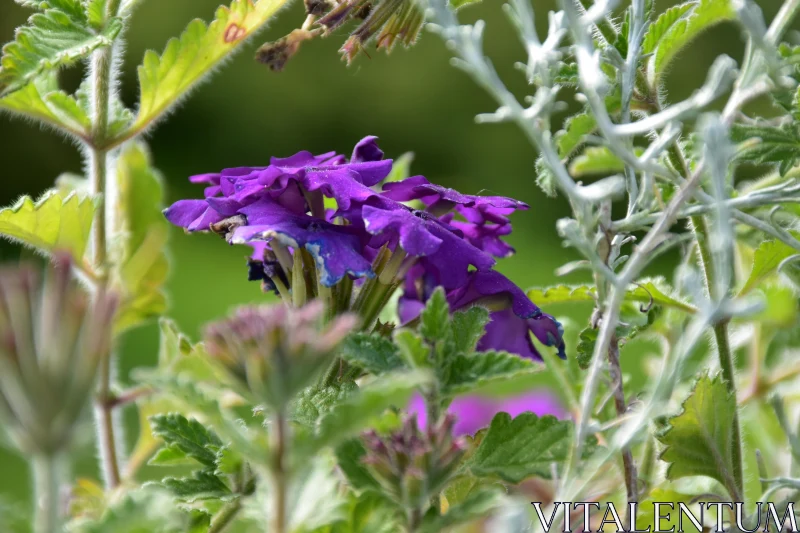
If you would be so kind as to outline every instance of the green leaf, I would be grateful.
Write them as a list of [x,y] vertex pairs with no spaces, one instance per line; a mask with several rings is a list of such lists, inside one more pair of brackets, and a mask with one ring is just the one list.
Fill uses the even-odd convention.
[[236,497],[222,480],[214,474],[203,471],[195,471],[191,477],[179,478],[166,478],[161,482],[163,486],[169,489],[175,497],[183,501],[190,503],[200,500],[210,500],[214,499],[223,500],[227,500]]
[[585,136],[593,132],[597,127],[596,121],[593,115],[586,112],[582,112],[567,118],[564,124],[564,129],[559,131],[556,135],[556,144],[558,148],[559,156],[563,158],[569,157],[583,142]]
[[441,287],[437,287],[433,294],[428,301],[420,316],[421,320],[420,331],[425,339],[432,341],[443,339],[447,336],[450,322],[450,309],[444,291]]
[[384,180],[383,183],[390,183],[404,180],[410,176],[410,167],[414,159],[414,152],[405,152],[400,157],[393,159],[392,169],[389,174]]
[[286,4],[286,0],[234,0],[230,7],[222,6],[217,10],[214,21],[208,26],[198,18],[190,23],[179,39],[172,39],[161,56],[152,51],[146,52],[142,65],[138,69],[140,88],[140,102],[138,115],[130,130],[122,137],[129,137],[142,130],[165,113],[169,108],[180,100],[190,89],[234,51],[247,39],[263,27],[273,14]]
[[649,26],[642,42],[641,53],[644,55],[649,54],[654,52],[663,38],[676,22],[682,18],[688,12],[696,6],[696,2],[689,2],[671,7],[659,15],[656,21]]
[[364,333],[356,333],[351,335],[346,339],[341,348],[341,356],[350,363],[362,368],[371,374],[378,375],[400,369],[405,366],[396,346],[391,340],[381,336]]
[[456,10],[469,5],[480,2],[480,0],[449,0],[449,6]]
[[528,378],[532,375],[543,370],[543,366],[532,361],[510,353],[489,351],[458,355],[450,364],[446,382],[442,383],[444,395],[451,396],[474,391],[501,381],[511,387],[514,380]]
[[352,381],[347,381],[324,387],[310,387],[301,392],[299,396],[293,401],[291,410],[293,419],[298,422],[312,427],[318,420],[334,406],[358,391],[358,386]]
[[453,506],[443,515],[433,514],[426,515],[419,530],[422,533],[438,533],[451,527],[472,522],[485,517],[502,505],[504,499],[503,491],[497,487],[485,487],[472,491],[463,502]]
[[326,446],[334,446],[365,429],[372,420],[390,407],[403,408],[407,405],[414,391],[431,382],[429,374],[418,371],[386,374],[362,386],[359,392],[350,396],[342,402],[337,404],[320,420],[317,434],[311,442],[298,443],[298,447],[308,447],[308,453],[312,454]]
[[92,222],[96,206],[92,200],[74,193],[65,196],[55,191],[49,191],[34,203],[28,195],[23,197],[10,207],[0,210],[0,235],[7,238],[49,253],[58,250],[69,251],[78,264],[82,263],[83,256],[89,239]]
[[781,176],[785,175],[789,170],[800,162],[800,136],[795,125],[791,124],[780,127],[734,124],[731,129],[731,139],[737,143],[746,143],[740,146],[736,154],[736,161],[747,162],[755,164],[777,164]]
[[586,148],[583,152],[572,161],[569,167],[570,174],[575,178],[584,177],[590,175],[598,175],[616,173],[624,170],[624,164],[621,159],[611,152],[609,148],[602,146],[591,146]]
[[622,58],[626,58],[628,53],[628,36],[630,29],[630,22],[631,10],[630,8],[625,11],[624,19],[617,33],[616,39],[613,44]]
[[657,437],[666,447],[660,455],[661,459],[669,464],[666,474],[668,479],[673,480],[683,477],[702,475],[715,479],[728,488],[735,487],[733,457],[734,415],[737,408],[735,397],[730,393],[720,374],[712,378],[706,375],[698,380],[691,394],[683,403],[683,409],[680,414],[669,419],[669,427]]
[[121,289],[122,300],[116,326],[121,329],[135,325],[146,319],[164,313],[167,305],[163,287],[167,277],[169,264],[166,254],[168,223],[162,214],[163,202],[163,186],[161,176],[152,168],[149,153],[141,143],[131,143],[120,154],[117,164],[117,194],[111,211],[114,215],[114,222],[111,231],[120,247],[113,255],[119,266],[115,271],[120,276],[115,281]]
[[352,487],[357,491],[370,490],[380,491],[380,486],[377,480],[372,476],[363,461],[366,451],[360,439],[349,439],[341,443],[336,449],[336,453],[337,463]]
[[396,506],[382,495],[375,492],[365,492],[357,496],[351,495],[347,510],[347,515],[345,519],[332,527],[331,533],[394,533],[402,530]]
[[228,447],[224,447],[219,450],[216,457],[217,466],[214,473],[217,475],[222,475],[231,476],[240,474],[244,465],[244,460],[236,451]]
[[[781,262],[797,253],[794,249],[780,241],[771,240],[762,242],[755,251],[752,270],[740,292],[739,297],[748,293],[777,272],[777,269]],[[800,238],[800,232],[791,232],[796,238]]]
[[651,87],[656,87],[661,76],[678,53],[701,34],[713,26],[726,21],[730,21],[736,19],[736,12],[730,0],[698,0],[692,9],[670,26],[660,39],[648,66],[648,80]]
[[489,311],[483,307],[475,306],[463,311],[459,311],[453,314],[451,326],[456,350],[461,352],[468,353],[473,352],[476,348],[478,342],[485,332],[485,327],[489,322]]
[[535,164],[536,180],[537,185],[548,197],[553,198],[557,197],[557,183],[556,178],[552,171],[545,161],[541,154],[536,160]]
[[[540,306],[568,303],[595,302],[595,288],[585,285],[576,286],[558,285],[550,287],[529,289],[526,294],[533,302]],[[693,314],[697,311],[694,306],[668,295],[657,286],[664,283],[662,279],[657,278],[649,281],[643,279],[633,289],[629,289],[626,294],[626,301],[643,303],[648,305],[651,301],[656,304]]]
[[591,327],[586,327],[579,333],[579,342],[576,351],[576,356],[579,367],[584,370],[589,368],[592,358],[598,334],[598,330]]
[[63,130],[73,135],[84,139],[88,138],[91,127],[90,117],[73,97],[58,89],[55,76],[46,75],[38,78],[29,83],[19,90],[15,91],[0,99],[0,110],[5,110],[13,114],[30,117],[49,125]]
[[[107,132],[108,137],[114,137],[127,128],[133,120],[134,116],[133,112],[122,103],[118,94],[116,93],[110,95]],[[92,116],[93,110],[91,80],[86,78],[75,93],[76,100],[87,116]],[[146,151],[143,142],[139,147]]]
[[184,533],[190,522],[189,516],[178,509],[170,495],[160,487],[154,484],[148,484],[144,488],[131,492],[127,492],[119,499],[104,513],[100,519],[83,524],[78,530],[82,533]]
[[36,77],[44,73],[73,63],[89,56],[95,49],[111,45],[123,26],[122,20],[116,17],[109,20],[102,32],[98,33],[91,25],[79,2],[48,2],[54,7],[30,17],[27,24],[17,30],[15,40],[5,45],[0,60],[0,93],[7,93],[21,88]]
[[415,332],[408,329],[396,330],[393,338],[398,348],[399,353],[406,365],[412,368],[425,368],[431,366],[429,359],[430,349],[425,343],[424,339]]
[[[571,441],[572,423],[567,421],[561,421],[550,415],[539,417],[533,413],[524,413],[513,419],[506,413],[498,413],[493,419],[484,438],[468,463],[469,468],[475,476],[497,476],[505,481],[515,484],[531,476],[550,477],[551,465],[563,462],[568,455]],[[593,442],[586,448],[593,448]]]
[[180,451],[207,467],[212,468],[216,467],[218,453],[223,444],[217,435],[196,420],[190,420],[177,413],[158,415],[149,418],[154,434],[162,439],[166,446]]
[[148,461],[147,465],[158,466],[196,465],[196,462],[184,453],[180,448],[167,446],[162,448]]

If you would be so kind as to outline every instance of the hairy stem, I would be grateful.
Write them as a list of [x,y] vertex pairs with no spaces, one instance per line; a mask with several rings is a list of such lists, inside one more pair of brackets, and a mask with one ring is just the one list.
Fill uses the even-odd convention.
[[[91,78],[93,115],[92,134],[92,144],[89,148],[89,180],[92,194],[98,201],[98,213],[95,217],[92,227],[92,262],[100,284],[105,284],[108,276],[106,225],[106,181],[108,177],[108,151],[100,147],[104,145],[108,135],[108,122],[111,90],[114,84],[113,75],[113,47],[104,47],[97,50],[92,54],[90,74]],[[96,414],[98,433],[98,444],[102,465],[102,469],[107,488],[112,489],[120,484],[120,471],[118,461],[110,390],[112,353],[110,351],[100,362],[98,391],[96,406]],[[106,20],[116,15],[121,0],[111,0],[107,3]]]
[[210,525],[207,533],[219,533],[225,530],[231,523],[239,512],[242,506],[240,497],[226,504],[214,517]]
[[800,0],[787,0],[782,6],[770,26],[766,36],[767,41],[773,44],[777,44],[794,19],[800,11]]
[[287,501],[288,479],[286,468],[286,458],[287,422],[284,408],[279,408],[274,415],[273,426],[271,435],[272,439],[272,464],[271,468],[272,482],[272,526],[270,530],[274,533],[287,533]]
[[60,490],[64,467],[62,458],[58,455],[38,455],[33,458],[32,464],[34,483],[35,511],[34,533],[62,533],[62,519],[60,505]]
[[[619,343],[615,334],[611,341],[608,352],[609,370],[611,377],[615,407],[618,417],[624,416],[627,411],[627,405],[625,400],[619,356]],[[637,473],[637,468],[629,445],[625,445],[621,451],[626,489],[627,503],[638,502]],[[626,513],[630,506],[626,505]],[[627,517],[624,522],[628,523]]]

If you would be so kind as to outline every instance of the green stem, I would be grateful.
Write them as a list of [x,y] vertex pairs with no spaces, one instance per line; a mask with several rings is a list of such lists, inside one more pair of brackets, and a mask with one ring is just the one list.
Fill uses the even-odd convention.
[[35,511],[34,516],[34,533],[62,533],[62,518],[60,510],[60,492],[62,477],[64,473],[64,463],[61,457],[57,455],[35,455],[32,464],[34,483]]
[[800,0],[787,0],[782,6],[778,13],[771,24],[766,36],[766,39],[773,44],[777,44],[794,19],[800,11]]
[[272,487],[272,528],[269,530],[273,533],[287,533],[287,500],[288,478],[286,466],[287,423],[284,408],[278,408],[275,414],[272,431],[272,460],[271,473],[273,482]]
[[214,517],[208,529],[207,533],[221,533],[229,525],[240,511],[242,506],[241,502],[241,498],[238,498],[230,502],[223,507]]

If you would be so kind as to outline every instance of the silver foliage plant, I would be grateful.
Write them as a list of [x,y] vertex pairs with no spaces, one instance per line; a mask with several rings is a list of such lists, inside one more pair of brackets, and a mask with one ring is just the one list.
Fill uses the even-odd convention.
[[[0,212],[1,235],[38,251],[54,264],[40,277],[34,264],[0,271],[0,413],[7,444],[26,455],[35,481],[32,510],[0,500],[0,531],[162,533],[244,531],[339,533],[473,531],[523,532],[544,529],[538,513],[563,521],[563,502],[614,503],[620,514],[585,520],[582,509],[570,513],[572,529],[654,527],[654,501],[697,507],[701,501],[743,502],[723,520],[732,532],[766,523],[757,502],[772,502],[782,512],[800,498],[798,404],[800,209],[800,47],[789,44],[800,0],[787,0],[768,25],[756,3],[746,0],[692,0],[658,13],[650,0],[563,0],[538,32],[540,9],[527,0],[512,0],[504,7],[519,39],[528,94],[522,100],[507,87],[482,49],[483,22],[460,24],[464,0],[307,1],[304,21],[287,37],[260,47],[256,58],[278,71],[305,41],[359,21],[341,50],[349,63],[369,46],[413,45],[425,21],[455,53],[453,62],[496,99],[498,108],[478,122],[514,121],[537,153],[536,180],[545,195],[566,197],[572,212],[554,230],[583,257],[557,272],[589,272],[591,284],[534,288],[464,295],[438,288],[418,300],[420,314],[400,325],[396,297],[419,255],[383,246],[358,274],[343,268],[335,282],[324,277],[337,254],[321,257],[317,231],[358,243],[351,228],[328,223],[322,186],[296,189],[302,225],[307,207],[319,218],[301,229],[312,237],[262,247],[248,274],[279,293],[283,303],[245,307],[205,327],[202,342],[192,342],[167,318],[163,286],[168,270],[162,182],[141,136],[274,16],[287,0],[236,0],[218,10],[211,25],[196,20],[160,54],[147,51],[140,67],[138,108],[127,110],[116,94],[124,35],[137,0],[16,0],[34,12],[0,58],[0,110],[45,124],[81,146],[87,176],[64,176],[36,202],[27,196]],[[691,97],[672,103],[663,88],[663,74],[700,33],[721,22],[736,26],[747,45],[741,61],[718,56]],[[537,378],[557,384],[570,416],[508,415],[509,404],[499,400],[482,429],[457,434],[457,395],[517,391]],[[508,311],[512,299],[530,310],[525,320],[547,319],[542,362],[479,347],[492,313]],[[395,183],[408,177],[407,160],[385,161],[373,137],[366,137],[350,158],[301,154],[272,163],[271,171],[315,174],[382,167]],[[114,361],[119,334],[157,316],[161,320],[158,366],[136,369],[127,388],[115,382]],[[390,209],[453,240],[433,210],[509,199],[469,197],[416,179],[425,192]],[[199,177],[212,192],[171,212],[194,213],[183,226],[231,236],[248,224],[242,212],[204,219],[222,186],[218,174]],[[71,478],[72,436],[84,433],[84,410],[93,403],[101,482]],[[584,326],[564,319],[565,329],[532,304],[591,304],[594,310]],[[89,65],[85,82],[72,95],[59,87],[58,69],[79,61]],[[139,415],[139,433],[133,450],[123,450],[118,414],[127,408]],[[681,259],[671,279],[643,277],[646,269],[669,253]],[[386,193],[349,174],[347,194],[387,201]],[[574,99],[583,108],[560,124],[556,119]],[[631,380],[620,363],[632,361],[645,369]],[[421,200],[434,192],[442,197],[426,208]],[[270,227],[257,233],[264,241],[277,237]],[[762,172],[755,180],[741,177],[749,167]],[[171,467],[166,476],[142,468]]]

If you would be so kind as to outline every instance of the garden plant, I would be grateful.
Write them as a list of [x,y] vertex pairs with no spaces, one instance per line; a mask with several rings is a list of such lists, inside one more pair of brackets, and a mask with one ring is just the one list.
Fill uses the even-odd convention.
[[[800,0],[787,0],[768,18],[755,0],[696,0],[665,7],[648,0],[562,0],[547,14],[532,0],[492,5],[510,18],[519,46],[514,80],[498,74],[483,47],[484,22],[464,23],[476,0],[305,0],[305,16],[287,36],[258,47],[252,69],[282,71],[316,39],[342,39],[342,74],[377,51],[437,38],[446,45],[456,66],[497,104],[478,123],[511,122],[530,145],[530,185],[540,197],[565,199],[569,209],[550,231],[581,257],[558,268],[558,275],[582,275],[586,284],[523,287],[496,269],[516,250],[507,242],[514,221],[533,214],[525,202],[497,194],[472,194],[443,186],[401,153],[388,153],[371,130],[350,141],[348,152],[263,152],[263,162],[181,177],[196,185],[195,195],[166,203],[163,178],[147,145],[148,134],[194,91],[214,91],[212,73],[277,16],[288,0],[237,0],[219,8],[210,23],[194,20],[160,52],[147,51],[138,68],[138,103],[128,109],[118,94],[126,35],[148,30],[130,23],[140,0],[17,0],[31,15],[1,51],[0,98],[3,119],[23,118],[62,135],[83,156],[83,176],[62,175],[42,197],[25,196],[0,211],[0,235],[36,254],[0,267],[0,443],[18,451],[30,465],[31,506],[0,504],[0,531],[123,533],[234,532],[307,533],[595,531],[667,530],[678,524],[680,506],[695,513],[709,502],[725,503],[702,519],[708,530],[751,531],[783,516],[790,531],[800,494],[800,313],[800,35],[794,28]],[[215,233],[219,249],[236,247],[249,257],[231,276],[249,279],[257,303],[218,311],[197,339],[183,333],[170,317],[165,281],[183,273],[170,267],[168,232],[182,227],[181,240]],[[746,47],[740,57],[718,56],[687,98],[671,98],[664,86],[671,66],[690,57],[700,35],[720,23],[735,27]],[[122,334],[156,320],[160,334],[157,366],[139,365],[123,385],[116,372]],[[74,442],[93,425],[99,479],[75,477]],[[224,290],[224,280],[209,280],[186,305],[204,306],[204,291]],[[586,321],[557,317],[555,312],[582,305],[593,309]],[[82,64],[85,80],[68,90],[61,73]],[[126,445],[122,415],[138,419],[136,444]],[[646,360],[646,372],[623,372],[624,359]],[[535,380],[551,383],[559,400],[529,388]],[[651,276],[651,267],[666,264],[668,276]],[[487,177],[486,188],[502,183],[500,175]],[[670,519],[659,508],[664,501],[673,505]]]

